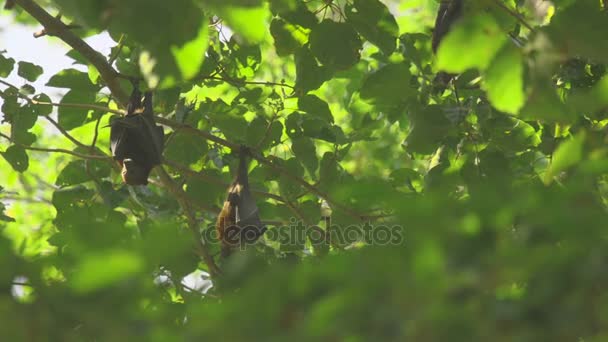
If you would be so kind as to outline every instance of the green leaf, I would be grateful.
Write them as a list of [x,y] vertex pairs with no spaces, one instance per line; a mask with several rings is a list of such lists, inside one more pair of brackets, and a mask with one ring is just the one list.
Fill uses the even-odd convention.
[[37,120],[38,116],[34,109],[31,105],[25,105],[27,106],[19,107],[17,112],[12,114],[11,131],[11,136],[14,141],[19,144],[30,145],[35,141],[35,136],[27,131],[34,126]]
[[316,117],[308,116],[303,116],[301,123],[302,134],[312,138],[324,140],[332,143],[336,143],[343,144],[345,139],[342,130],[338,126],[334,126],[323,120]]
[[298,107],[303,111],[313,116],[329,123],[333,123],[334,119],[332,114],[327,103],[315,95],[306,95],[298,99]]
[[265,4],[261,6],[223,6],[217,8],[217,12],[220,17],[226,21],[227,25],[247,41],[251,43],[258,43],[263,41],[266,35],[268,25],[267,22],[270,14],[266,5]]
[[[293,182],[292,179],[284,175],[281,175],[279,181],[279,189],[282,196],[286,196],[288,198],[295,198],[295,196],[299,195],[301,191],[301,186]],[[281,166],[290,174],[299,177],[303,177],[304,171],[299,161],[295,158],[290,158],[290,159],[283,161]]]
[[256,116],[249,124],[247,130],[246,142],[248,146],[256,146],[265,136],[266,131],[269,123],[262,117]]
[[43,73],[43,69],[39,66],[32,63],[21,61],[18,64],[18,75],[31,82],[33,82]]
[[574,89],[569,97],[567,98],[566,103],[572,112],[577,111],[588,115],[600,110],[608,106],[608,76],[604,76],[601,80],[596,83],[591,89],[583,88],[585,89]]
[[560,172],[564,171],[578,163],[582,160],[583,152],[583,148],[585,140],[585,132],[581,132],[571,139],[565,141],[559,145],[553,154],[550,165],[546,172],[544,179],[545,184],[549,184],[555,176],[557,176]]
[[551,80],[542,78],[535,81],[528,93],[528,98],[526,103],[519,114],[523,119],[530,120],[542,120],[546,122],[571,123],[575,120],[575,112],[570,110],[561,100]]
[[396,49],[396,40],[399,33],[399,27],[395,19],[386,6],[378,0],[355,0],[352,5],[346,4],[345,11],[347,19],[363,37],[379,47],[385,55],[389,55]]
[[[91,160],[87,161],[83,160],[73,160],[61,170],[56,180],[55,184],[62,187],[84,183],[92,179],[100,179],[109,176],[111,171],[110,165],[107,162],[99,160]],[[86,165],[88,162],[88,171]]]
[[319,162],[316,153],[316,148],[314,142],[309,138],[303,137],[300,137],[292,139],[292,149],[296,157],[308,171],[312,178],[315,179],[316,170],[317,170]]
[[78,51],[74,49],[72,49],[66,53],[66,56],[74,60],[73,64],[89,65],[89,61]]
[[389,64],[381,68],[368,76],[364,81],[360,91],[360,97],[377,106],[389,105],[394,105],[404,100],[412,91],[410,85],[410,80],[411,76],[409,70],[409,66],[403,62],[396,64]]
[[171,46],[171,50],[181,74],[182,78],[187,80],[196,76],[201,68],[205,55],[204,51],[206,51],[209,40],[209,31],[207,23],[203,22],[200,27],[198,34],[195,38],[179,47],[175,46]]
[[[58,122],[64,129],[69,130],[79,127],[85,123],[88,115],[88,109],[64,106],[60,106],[58,109]],[[95,102],[96,92],[82,91],[76,88],[67,92],[59,103],[66,104],[92,104]]]
[[59,0],[55,2],[61,7],[63,13],[68,13],[80,22],[92,27],[102,28],[102,18],[100,14],[104,11],[104,4],[106,3],[92,0]]
[[2,152],[2,155],[7,162],[11,165],[14,170],[21,173],[27,170],[29,166],[29,161],[28,156],[24,148],[14,145],[12,145],[7,148],[5,152]]
[[[37,104],[35,107],[35,111],[36,110],[38,115],[41,116],[47,115],[51,114],[53,110],[53,106],[51,105],[43,105]],[[49,96],[43,93],[34,95],[33,100],[40,102],[51,103],[51,100]]]
[[108,251],[91,253],[84,256],[73,275],[71,281],[71,285],[74,290],[79,293],[87,293],[113,285],[137,274],[143,269],[144,263],[140,256],[132,252],[124,250],[110,250]]
[[392,185],[396,187],[405,187],[411,191],[417,192],[422,189],[422,175],[416,171],[410,168],[402,168],[398,169],[395,169],[390,175]]
[[93,190],[89,189],[82,185],[78,185],[72,187],[62,188],[54,191],[52,197],[52,203],[55,208],[59,212],[72,208],[76,207],[80,204],[88,201],[94,194]]
[[451,130],[452,126],[448,119],[447,119],[440,106],[436,105],[431,105],[422,109],[414,110],[410,113],[410,130],[406,139],[405,144],[408,152],[412,152],[424,154],[431,154],[437,149],[442,141],[447,137]]
[[76,160],[71,162],[62,169],[59,174],[55,183],[56,185],[61,186],[66,186],[79,184],[90,180],[85,170],[84,161],[80,160]]
[[483,88],[487,91],[489,100],[496,109],[508,113],[517,114],[524,104],[525,100],[523,85],[523,58],[520,50],[512,44],[506,43],[493,60],[487,69],[484,77]]
[[317,25],[319,21],[317,17],[304,3],[300,2],[294,2],[290,0],[286,0],[285,3],[286,6],[276,6],[277,2],[276,0],[272,0],[271,3],[271,8],[273,12],[278,12],[278,15],[286,21],[294,25],[300,26],[307,29],[310,29]]
[[261,62],[261,53],[259,45],[251,44],[247,44],[237,41],[236,36],[232,36],[228,44],[232,54],[232,63],[234,66],[237,77],[248,78],[253,77]]
[[167,140],[165,144],[166,145],[164,155],[167,159],[177,162],[183,165],[188,165],[193,164],[201,160],[208,152],[208,146],[205,140],[198,136],[189,134],[182,131],[178,131],[173,133]]
[[326,191],[330,189],[336,185],[340,181],[342,174],[340,166],[337,161],[334,153],[330,152],[325,152],[321,160],[320,165],[319,171],[321,186]]
[[470,68],[477,68],[484,71],[490,64],[495,55],[500,50],[507,38],[506,34],[502,32],[499,26],[491,16],[479,14],[470,17],[466,17],[462,20],[457,22],[443,40],[439,47],[437,54],[437,69],[449,72],[458,73],[463,72]]
[[91,64],[89,64],[87,70],[87,74],[92,84],[98,84],[100,79],[100,74],[96,67]]
[[65,69],[50,78],[46,85],[50,87],[67,88],[75,90],[81,92],[95,92],[99,89],[90,80],[88,74],[74,69]]
[[152,220],[145,225],[146,232],[142,240],[144,254],[149,264],[154,265],[161,265],[170,272],[173,277],[180,279],[196,269],[198,258],[194,253],[190,253],[191,243],[192,237],[187,230],[174,229],[177,221],[160,224]]
[[502,116],[498,116],[483,123],[483,128],[484,126],[483,133],[492,138],[492,144],[497,146],[500,150],[504,150],[513,152],[517,152],[540,145],[541,139],[533,126],[523,121],[512,117]]
[[35,93],[35,89],[32,85],[28,84],[23,84],[19,89],[19,93],[24,95],[29,96]]
[[298,113],[293,113],[289,115],[285,121],[285,126],[287,135],[292,138],[298,137],[302,135],[302,131],[301,124],[303,119],[303,115]]
[[332,77],[331,73],[326,66],[319,66],[311,51],[308,48],[304,47],[297,51],[295,55],[296,75],[296,80],[295,87],[298,92],[304,94],[309,91],[317,89],[326,81]]
[[262,143],[259,147],[260,150],[265,150],[270,147],[278,145],[281,141],[281,137],[283,133],[283,127],[282,123],[276,120],[268,127],[268,122],[262,118],[256,117],[249,125],[247,132],[247,146],[257,146],[260,142]]
[[11,58],[4,57],[4,54],[0,52],[0,77],[5,78],[11,73],[14,67],[15,59]]
[[292,24],[280,18],[274,18],[270,25],[270,31],[272,36],[273,36],[275,48],[279,56],[285,56],[294,53],[308,41],[309,30],[297,25]]
[[583,57],[589,58],[597,62],[605,63],[608,59],[608,37],[606,34],[606,24],[608,21],[608,11],[600,9],[599,1],[585,0],[575,1],[575,2],[564,10],[556,13],[547,29],[550,38],[557,47],[558,51],[574,58]]
[[216,170],[205,169],[199,172],[200,178],[193,177],[188,179],[186,185],[186,193],[191,198],[201,203],[211,206],[215,206],[219,203],[222,203],[226,195],[226,187],[217,181],[222,179],[221,174]]
[[357,33],[352,26],[346,23],[340,23],[327,19],[313,28],[310,34],[310,49],[314,56],[325,66],[333,70],[345,70],[356,64],[360,58],[360,51],[362,48],[362,43]]
[[228,138],[236,141],[245,142],[247,131],[248,124],[246,120],[241,116],[229,113],[221,113],[213,117],[214,121],[214,125],[221,130],[224,135]]

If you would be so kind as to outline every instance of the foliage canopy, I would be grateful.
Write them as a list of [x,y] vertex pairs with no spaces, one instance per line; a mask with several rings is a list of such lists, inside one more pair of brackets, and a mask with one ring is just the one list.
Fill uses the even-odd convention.
[[[1,145],[0,198],[0,313],[2,337],[7,340],[144,340],[257,339],[388,340],[603,341],[608,335],[608,242],[606,237],[608,194],[608,8],[603,0],[500,0],[466,1],[464,12],[433,55],[431,47],[431,31],[439,1],[303,0],[128,0],[14,0],[16,5],[8,14],[18,22],[45,27],[40,38],[63,41],[74,64],[51,76],[40,66],[10,57],[17,45],[0,52]],[[141,87],[154,90],[156,120],[167,128],[163,167],[157,167],[147,188],[123,186],[108,148],[110,118],[123,113],[133,78],[142,78]],[[221,262],[212,228],[237,164],[235,149],[243,143],[255,151],[249,178],[268,231],[256,245]],[[88,36],[105,32],[115,45],[106,55],[84,42]],[[43,76],[47,87],[62,90],[55,102],[34,83]],[[433,81],[439,70],[457,75],[447,86]],[[6,81],[10,74],[19,76],[19,85]]]

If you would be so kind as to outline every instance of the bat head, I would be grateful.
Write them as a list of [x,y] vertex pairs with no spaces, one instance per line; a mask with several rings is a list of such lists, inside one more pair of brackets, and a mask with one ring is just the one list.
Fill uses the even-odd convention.
[[121,175],[123,180],[126,184],[133,185],[147,185],[149,181],[147,181],[151,168],[143,166],[139,164],[132,159],[124,159],[122,163],[122,168]]

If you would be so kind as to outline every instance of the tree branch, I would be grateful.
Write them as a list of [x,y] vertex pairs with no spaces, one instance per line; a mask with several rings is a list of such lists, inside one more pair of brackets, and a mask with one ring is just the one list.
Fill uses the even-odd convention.
[[[303,179],[292,174],[287,170],[266,158],[260,153],[250,148],[252,157],[261,163],[266,165],[290,179],[321,198],[326,200],[331,206],[344,212],[348,215],[359,220],[364,221],[366,216],[357,213],[348,207],[337,202],[332,199],[326,194]],[[172,120],[157,116],[156,119],[161,124],[193,134],[200,136],[205,139],[216,143],[220,145],[228,147],[232,149],[240,149],[240,144],[231,142],[205,131],[200,130],[186,124],[182,124]]]
[[49,116],[45,114],[44,118],[48,121],[58,130],[69,140],[76,145],[83,148],[88,148],[86,149],[90,148],[76,139],[63,128],[59,123]]
[[[183,174],[190,177],[196,178],[208,183],[219,185],[227,188],[230,184],[218,178],[209,176],[193,170],[172,160],[163,159],[163,164],[167,165],[179,171]],[[286,202],[284,198],[278,195],[262,191],[251,189],[252,193],[260,195],[264,197],[271,198],[279,202],[285,203]]]
[[197,253],[205,262],[209,268],[209,272],[212,277],[221,274],[221,271],[215,262],[213,258],[202,241],[197,220],[196,221],[195,213],[187,196],[182,189],[175,184],[175,183],[162,167],[163,166],[158,166],[156,169],[162,183],[175,197],[180,205],[187,219],[188,227],[193,236]]
[[107,107],[96,105],[91,104],[69,103],[59,103],[39,101],[33,99],[29,99],[32,104],[37,105],[48,105],[56,107],[65,107],[78,108],[90,110],[94,110],[105,111],[105,112],[119,115],[124,115],[124,111],[116,109],[112,109]]
[[102,160],[111,159],[108,155],[88,155],[68,150],[64,149],[52,148],[45,148],[35,147],[15,142],[15,141],[8,136],[4,134],[0,133],[0,136],[14,144],[28,150],[44,152],[55,153],[63,153],[72,155],[80,158],[87,159],[93,159]]
[[205,76],[200,78],[203,80],[216,80],[225,82],[230,84],[234,86],[247,85],[255,85],[272,86],[285,87],[293,90],[295,87],[291,85],[285,83],[281,83],[266,81],[245,81],[245,80],[229,78],[217,76]]
[[107,61],[104,56],[95,50],[79,37],[67,28],[65,24],[52,16],[36,3],[32,0],[14,0],[14,2],[25,10],[29,14],[42,24],[47,32],[51,32],[85,57],[99,72],[101,77],[109,89],[120,105],[125,106],[128,102],[129,96],[120,86],[119,80],[117,76],[117,73]]

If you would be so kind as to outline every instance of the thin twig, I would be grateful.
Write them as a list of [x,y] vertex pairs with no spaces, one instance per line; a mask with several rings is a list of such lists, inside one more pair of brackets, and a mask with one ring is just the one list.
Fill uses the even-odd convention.
[[295,216],[305,224],[309,226],[313,225],[312,224],[312,221],[305,216],[291,201],[287,200],[285,203]]
[[121,34],[118,43],[116,47],[117,48],[115,54],[110,56],[109,61],[108,59],[108,64],[113,65],[114,61],[117,59],[121,52],[124,45],[125,38],[125,34]]
[[[77,108],[91,110],[96,110],[109,113],[120,115],[124,115],[125,111],[118,109],[113,109],[103,106],[95,105],[91,104],[73,103],[61,103],[41,101],[36,100],[18,92],[16,95],[20,98],[23,99],[29,103],[35,105],[47,105],[55,107],[62,107]],[[0,80],[0,84],[3,84],[18,91],[20,89],[12,84],[1,79]]]
[[57,107],[65,107],[78,108],[90,110],[97,110],[119,115],[126,113],[124,111],[117,109],[112,109],[107,107],[96,105],[91,104],[69,103],[59,103],[39,101],[31,99],[31,103],[35,105],[49,105]]
[[96,122],[95,126],[93,139],[91,144],[91,148],[94,149],[97,141],[99,128],[100,123],[103,116],[103,115],[104,114],[100,115]]
[[[34,33],[33,36],[35,38],[40,38],[44,36],[55,36],[55,34],[54,32],[50,32],[46,29],[44,28]],[[82,26],[77,24],[63,24],[65,25],[65,29],[71,30],[72,29],[78,29],[82,28]]]
[[532,32],[536,31],[535,30],[529,23],[527,23],[523,16],[514,10],[508,7],[500,0],[494,0],[497,6],[498,6],[508,13],[510,15],[516,19],[522,25]]
[[59,123],[49,116],[45,114],[44,118],[48,121],[54,126],[69,140],[79,147],[88,148],[88,146],[87,146],[76,139],[63,128]]
[[278,116],[276,112],[275,112],[269,122],[262,137],[258,142],[256,146],[256,149],[258,149],[262,148],[264,143],[265,143],[269,136],[272,128],[272,126]]
[[54,148],[45,148],[30,146],[16,142],[8,136],[0,132],[0,136],[14,144],[28,150],[44,152],[53,153],[63,153],[72,155],[80,158],[87,159],[95,159],[100,160],[111,159],[108,155],[88,155],[64,149]]

